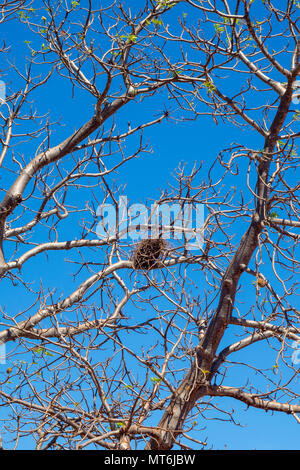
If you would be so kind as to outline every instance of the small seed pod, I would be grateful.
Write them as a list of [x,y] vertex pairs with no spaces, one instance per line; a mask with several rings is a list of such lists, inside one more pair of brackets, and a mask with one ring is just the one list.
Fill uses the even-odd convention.
[[258,277],[257,280],[257,285],[260,287],[265,287],[267,282],[264,278],[260,277]]

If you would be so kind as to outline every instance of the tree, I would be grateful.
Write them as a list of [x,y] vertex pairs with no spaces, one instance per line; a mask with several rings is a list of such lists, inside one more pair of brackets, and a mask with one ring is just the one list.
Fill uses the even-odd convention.
[[[295,179],[299,163],[297,148],[299,49],[299,2],[267,0],[164,0],[136,2],[111,1],[101,3],[81,0],[68,2],[10,1],[1,4],[1,18],[8,36],[2,48],[2,80],[7,90],[1,104],[1,134],[2,200],[0,206],[0,269],[7,307],[3,303],[0,340],[5,347],[9,366],[1,378],[2,439],[4,448],[26,442],[38,449],[149,449],[200,448],[206,446],[198,429],[211,409],[234,421],[233,415],[215,404],[215,397],[228,397],[235,403],[292,415],[299,423],[300,402],[297,387],[297,342],[299,338],[299,311],[296,306],[297,230],[300,225],[298,201],[299,184]],[[174,239],[178,213],[167,226],[162,220],[154,240],[135,245],[139,234],[153,227],[149,213],[140,215],[140,206],[122,213],[120,205],[126,196],[124,185],[114,181],[118,173],[124,176],[135,158],[151,151],[145,140],[158,125],[176,120],[180,126],[193,119],[201,132],[201,121],[209,116],[213,118],[213,134],[219,133],[220,125],[240,129],[240,141],[189,170],[180,164],[172,181],[150,207],[179,207],[180,211],[205,206],[205,218],[200,230],[204,240],[195,252],[190,248],[190,231],[182,228],[183,239]],[[103,235],[104,208],[117,214],[120,225]],[[258,346],[274,363],[262,368],[253,352]],[[12,47],[14,39],[22,37],[27,54]],[[62,100],[65,114],[60,124],[56,111]],[[124,225],[130,226],[131,238],[121,236]],[[198,135],[194,135],[194,146],[202,146]]]

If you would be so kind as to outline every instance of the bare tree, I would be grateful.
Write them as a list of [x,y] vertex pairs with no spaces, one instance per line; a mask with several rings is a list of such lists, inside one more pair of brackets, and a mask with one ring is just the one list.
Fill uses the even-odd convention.
[[[299,393],[296,384],[299,369],[291,357],[300,338],[299,311],[295,305],[298,272],[297,249],[299,218],[297,171],[300,163],[297,148],[299,52],[299,2],[290,0],[285,2],[242,0],[145,0],[141,2],[74,0],[70,2],[6,2],[1,5],[1,23],[24,38],[28,51],[26,60],[14,57],[15,51],[5,40],[2,47],[2,79],[6,84],[6,96],[1,103],[1,141],[0,266],[3,295],[0,341],[6,348],[9,367],[1,377],[2,439],[4,448],[16,447],[29,437],[35,449],[141,449],[204,448],[201,430],[211,409],[234,422],[234,415],[215,403],[215,397],[226,397],[261,410],[288,413],[299,422]],[[157,201],[148,201],[156,207],[178,203],[182,209],[204,204],[203,244],[196,253],[189,249],[184,229],[182,241],[162,241],[160,232],[152,244],[137,245],[120,236],[122,225],[128,222],[120,212],[120,198],[125,195],[123,183],[114,180],[119,170],[124,173],[128,162],[152,150],[147,142],[151,129],[169,119],[182,122],[193,118],[201,130],[202,116],[211,116],[216,124],[225,122],[241,129],[241,140],[219,153],[214,161],[199,162],[189,171],[180,165]],[[99,207],[110,204],[121,221],[115,232],[99,238]],[[74,99],[65,98],[66,119],[60,122],[54,107],[61,94],[53,95],[53,86],[72,91]],[[273,359],[273,365],[261,368],[252,352],[259,343]],[[147,119],[153,98],[160,94],[162,111]],[[118,117],[128,107],[132,120],[124,127]],[[5,307],[5,296],[19,300],[15,309]],[[241,303],[251,288],[256,290],[255,301]],[[239,386],[230,385],[235,370],[239,370]],[[176,218],[166,230],[173,234]],[[53,108],[45,114],[51,100]]]

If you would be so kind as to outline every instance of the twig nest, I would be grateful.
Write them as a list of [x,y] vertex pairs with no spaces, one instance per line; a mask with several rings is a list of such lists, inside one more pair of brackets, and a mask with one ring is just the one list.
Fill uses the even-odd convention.
[[133,259],[133,264],[134,268],[138,270],[149,270],[158,267],[162,265],[161,261],[166,251],[167,245],[165,240],[160,238],[155,239],[144,239],[139,242],[136,247],[134,252]]

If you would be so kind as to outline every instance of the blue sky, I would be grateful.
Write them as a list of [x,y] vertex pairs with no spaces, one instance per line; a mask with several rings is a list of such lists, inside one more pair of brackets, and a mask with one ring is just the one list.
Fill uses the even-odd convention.
[[[127,184],[124,192],[132,202],[143,202],[160,196],[160,190],[166,187],[167,182],[172,182],[172,174],[181,162],[186,162],[188,170],[192,168],[195,162],[203,162],[203,168],[200,173],[199,180],[205,177],[207,170],[220,151],[236,143],[252,148],[261,148],[263,144],[262,138],[247,130],[242,130],[228,123],[220,123],[216,125],[210,116],[200,116],[197,120],[183,121],[166,120],[145,132],[145,140],[149,138],[153,151],[129,162],[114,176],[120,184]],[[299,449],[299,426],[293,417],[279,413],[275,414],[255,409],[247,409],[245,404],[226,398],[218,398],[213,401],[218,405],[225,404],[226,410],[236,409],[235,420],[240,422],[242,426],[236,426],[231,423],[213,419],[214,412],[207,413],[207,420],[199,421],[199,427],[204,429],[197,436],[203,440],[208,436],[208,448],[219,449]],[[39,89],[32,95],[40,114],[50,112],[52,122],[61,119],[62,126],[55,128],[51,144],[54,145],[91,116],[93,111],[94,101],[87,93],[76,90],[73,99],[72,88],[64,80],[55,78],[49,81],[47,87]],[[57,270],[58,262],[65,258],[72,258],[72,253],[50,253],[48,260],[44,254],[30,261],[22,270],[24,276],[39,285],[41,262],[47,266],[47,276],[42,276],[49,289],[58,287],[57,296],[62,292],[68,293],[73,286],[71,279],[72,269],[66,265],[66,271]],[[172,112],[176,106],[168,99],[167,92],[162,92],[156,96],[145,99],[142,103],[134,102],[122,109],[116,116],[117,129],[125,129],[130,119],[132,127],[158,115],[167,107]],[[276,353],[260,343],[230,357],[231,361],[246,362],[251,357],[251,363],[262,369],[272,367]],[[2,34],[8,43],[14,43],[12,53],[16,58],[17,63],[22,64],[29,47],[25,44],[24,27],[21,23],[18,29],[11,28],[11,23],[2,25]],[[0,284],[1,304],[9,312],[18,312],[21,303],[30,304],[31,299],[20,290],[17,295],[12,295],[8,282]],[[243,296],[237,296],[238,302],[244,302],[243,311],[255,302],[255,288],[252,284],[253,279],[245,274],[240,283],[245,288]],[[227,186],[234,185],[239,190],[245,187],[245,177],[242,166],[238,176],[229,176],[226,180]],[[237,386],[244,378],[241,368],[237,367],[230,372],[226,384]],[[36,147],[34,141],[16,148],[23,153],[26,161],[30,159]],[[0,79],[7,81],[13,89],[18,86],[18,80],[14,74],[4,71]],[[65,227],[64,237],[72,236],[75,230],[79,234],[78,219],[74,226],[69,225]],[[222,345],[226,345],[235,340],[232,331],[237,331],[233,328],[225,334]],[[241,220],[235,229],[237,235],[242,234],[248,223]],[[91,194],[84,191],[77,196],[81,200],[90,200]],[[128,141],[127,152],[134,151],[134,139]],[[230,89],[234,86],[229,79],[224,85]],[[176,12],[171,12],[170,21],[175,20]],[[222,167],[214,175],[216,179],[221,175]],[[264,273],[267,277],[271,273],[266,265]],[[0,371],[6,371],[7,365],[0,365]],[[7,182],[12,175],[6,172],[5,176]],[[13,351],[14,345],[8,345],[8,351]],[[40,139],[36,138],[36,144],[40,144]]]

